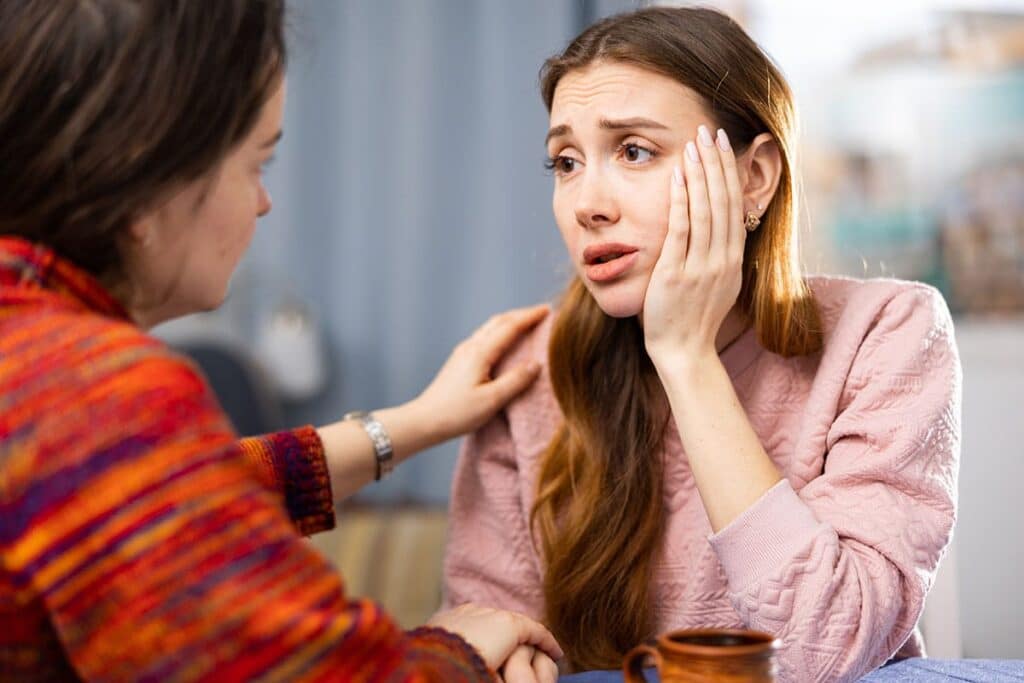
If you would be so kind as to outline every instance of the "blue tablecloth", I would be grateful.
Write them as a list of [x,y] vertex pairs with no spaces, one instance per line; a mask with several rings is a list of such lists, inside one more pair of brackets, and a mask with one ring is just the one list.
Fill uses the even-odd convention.
[[[1007,683],[1024,681],[1024,660],[996,660],[974,659],[950,660],[913,658],[890,664],[869,674],[861,679],[861,683],[910,683],[947,681],[954,680],[981,683]],[[593,671],[559,677],[560,683],[622,683],[623,679],[621,672],[613,671]],[[646,678],[653,683],[658,679],[652,670]]]

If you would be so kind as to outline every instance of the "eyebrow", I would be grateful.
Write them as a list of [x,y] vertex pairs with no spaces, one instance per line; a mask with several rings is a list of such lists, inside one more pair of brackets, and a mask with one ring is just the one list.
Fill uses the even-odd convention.
[[283,130],[278,130],[276,134],[261,145],[261,148],[267,148],[272,146],[279,142],[283,136]]
[[[642,128],[661,130],[668,130],[667,126],[650,119],[639,117],[613,120],[607,119],[601,119],[599,122],[599,128],[606,130],[639,129]],[[553,138],[571,134],[573,129],[569,126],[564,124],[553,127],[549,130],[545,140],[545,145]]]

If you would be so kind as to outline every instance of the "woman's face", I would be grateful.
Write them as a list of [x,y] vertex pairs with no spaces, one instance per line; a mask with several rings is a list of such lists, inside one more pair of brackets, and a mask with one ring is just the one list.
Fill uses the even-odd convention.
[[612,317],[627,317],[641,314],[650,276],[660,254],[668,225],[670,181],[673,167],[683,165],[684,143],[695,138],[700,123],[715,130],[697,94],[671,78],[634,66],[612,62],[597,62],[583,69],[571,71],[560,79],[553,97],[547,146],[554,173],[553,213],[577,273],[604,312]]
[[229,280],[252,238],[257,218],[271,211],[271,199],[263,184],[262,173],[280,137],[285,91],[284,80],[264,105],[253,129],[228,155],[212,173],[186,185],[168,201],[145,217],[138,237],[142,243],[129,263],[137,307],[129,305],[136,320],[145,327],[188,313],[212,309],[220,305],[226,296]]

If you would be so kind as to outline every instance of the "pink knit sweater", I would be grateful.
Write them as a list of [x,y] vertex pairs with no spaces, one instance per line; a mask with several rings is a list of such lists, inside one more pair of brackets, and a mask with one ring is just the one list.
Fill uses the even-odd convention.
[[[750,330],[721,356],[751,423],[784,479],[720,532],[713,535],[672,420],[665,436],[666,462],[664,497],[668,518],[664,550],[655,569],[652,606],[658,631],[699,626],[747,627],[769,632],[781,639],[780,672],[783,681],[853,680],[891,659],[924,654],[916,623],[955,522],[960,426],[961,373],[949,313],[939,294],[928,286],[907,282],[816,277],[809,280],[824,316],[824,351],[809,357],[786,359],[762,349]],[[457,468],[450,511],[450,534],[445,565],[445,603],[450,606],[472,601],[543,617],[541,578],[544,565],[528,527],[541,455],[560,423],[561,414],[545,372],[532,388],[465,443]],[[546,365],[550,318],[508,356],[506,365],[534,359]]]

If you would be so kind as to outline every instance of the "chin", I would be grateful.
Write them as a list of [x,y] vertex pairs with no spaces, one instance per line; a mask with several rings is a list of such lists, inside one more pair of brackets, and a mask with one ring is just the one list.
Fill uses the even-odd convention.
[[206,311],[214,311],[220,308],[224,304],[227,299],[228,293],[226,290],[221,296],[215,298],[208,301],[207,304]]
[[620,284],[616,283],[599,287],[587,282],[588,289],[598,305],[605,314],[614,318],[626,318],[641,315],[643,308],[645,290],[638,287],[636,283],[625,282]]
[[225,288],[222,292],[218,293],[214,292],[208,294],[196,301],[194,308],[196,312],[211,312],[216,310],[221,307],[227,298],[228,290]]

